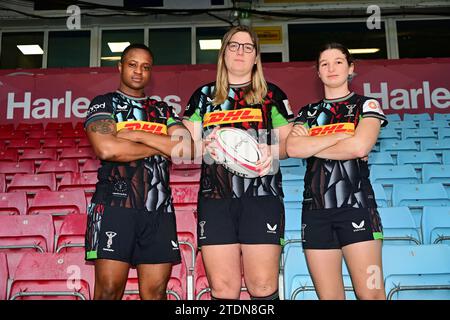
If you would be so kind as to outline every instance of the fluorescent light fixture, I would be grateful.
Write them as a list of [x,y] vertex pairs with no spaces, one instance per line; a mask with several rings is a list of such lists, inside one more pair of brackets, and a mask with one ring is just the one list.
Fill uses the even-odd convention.
[[25,55],[41,55],[44,53],[42,49],[39,45],[17,45],[17,48]]
[[112,52],[116,53],[117,52],[123,52],[126,47],[130,45],[130,42],[108,42],[108,45],[111,51]]
[[199,40],[200,49],[203,50],[220,50],[221,46],[221,40],[219,39],[213,39],[209,40]]
[[110,61],[118,61],[122,58],[119,56],[112,56],[110,57],[101,57],[101,60]]
[[375,53],[381,50],[378,48],[362,48],[360,49],[349,49],[349,52],[352,54],[366,54]]

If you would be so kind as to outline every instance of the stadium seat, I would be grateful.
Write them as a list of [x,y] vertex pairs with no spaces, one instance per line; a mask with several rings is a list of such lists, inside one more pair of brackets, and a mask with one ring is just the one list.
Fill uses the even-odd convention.
[[26,149],[20,156],[19,160],[21,161],[26,160],[32,160],[34,161],[36,165],[40,165],[40,163],[44,160],[57,160],[57,155],[56,150],[50,149]]
[[412,140],[398,140],[392,141],[394,140],[387,140],[383,141],[383,139],[380,143],[380,151],[388,151],[392,154],[393,152],[404,151],[419,151],[419,146]]
[[193,169],[191,170],[170,170],[170,183],[173,184],[194,183],[199,183],[200,179],[201,172],[200,169]]
[[435,300],[442,299],[446,300],[450,299],[450,246],[444,245],[423,245],[401,246],[383,245],[383,268],[385,279],[385,287],[388,300],[418,300],[431,299]]
[[199,169],[201,168],[201,164],[194,163],[192,162],[187,162],[189,163],[185,163],[177,164],[173,163],[171,169],[174,170],[184,170]]
[[434,130],[435,131],[441,128],[448,128],[448,121],[444,120],[434,120],[432,121],[423,121],[419,122],[419,128],[430,128]]
[[57,130],[47,130],[45,131],[33,131],[28,135],[28,139],[37,139],[39,140],[41,144],[45,144],[46,139],[57,139],[59,136],[59,134]]
[[423,141],[421,144],[421,150],[424,151],[433,151],[436,153],[441,153],[445,150],[450,150],[450,138],[446,138],[448,139],[441,139],[430,141]]
[[282,175],[283,186],[292,185],[298,185],[299,183],[303,183],[305,174],[306,172],[306,168],[302,166],[292,166],[290,167],[280,167],[280,168]]
[[[211,300],[211,293],[210,295],[211,290],[206,276],[206,272],[204,266],[202,258],[201,253],[199,252],[196,259],[195,274],[195,285],[194,294],[195,300]],[[250,296],[247,291],[244,279],[242,274],[241,276],[241,289],[240,300],[249,300]]]
[[56,179],[54,173],[30,174],[26,174],[16,173],[7,188],[7,192],[26,191],[29,196],[33,196],[37,191],[42,190],[48,190],[52,191],[56,190]]
[[4,161],[0,162],[0,173],[6,174],[5,175],[5,177],[8,182],[11,181],[12,177],[17,173],[21,173],[34,174],[35,172],[35,166],[34,161],[30,160],[25,160],[27,161],[14,162],[16,161]]
[[395,129],[399,131],[400,131],[403,129],[414,129],[418,127],[414,121],[390,121],[388,125],[390,129]]
[[84,193],[82,190],[63,191],[38,191],[31,204],[28,209],[28,215],[47,213],[56,216],[66,215],[72,213],[80,214],[82,213],[86,213],[86,201]]
[[16,131],[23,131],[27,133],[35,131],[43,131],[44,129],[44,127],[42,123],[41,122],[39,123],[32,123],[34,124],[26,123],[19,123],[16,129]]
[[444,151],[442,155],[442,163],[445,165],[450,165],[450,150],[446,151]]
[[303,166],[303,164],[302,159],[296,158],[289,158],[281,160],[280,161],[280,167],[290,167]]
[[9,144],[11,140],[20,139],[24,139],[26,138],[26,134],[25,131],[0,131],[0,141],[4,141],[8,144]]
[[409,164],[405,165],[398,165],[394,166],[386,165],[372,165],[370,171],[370,181],[373,183],[379,183],[384,185],[382,186],[397,184],[399,183],[416,184],[420,182],[412,165]]
[[0,131],[5,132],[9,132],[14,131],[14,125],[13,123],[10,123],[6,124],[0,124]]
[[73,128],[72,123],[70,122],[61,123],[59,122],[49,122],[48,124],[47,122],[45,129],[46,131],[51,130],[58,130],[56,131],[62,132],[62,130],[72,130]]
[[32,251],[33,252],[53,252],[54,234],[54,228],[51,216],[44,214],[45,215],[33,216],[20,215],[10,216],[0,216],[0,250],[8,255],[8,263],[10,274],[13,277],[18,264],[24,253]]
[[446,185],[450,185],[450,165],[430,164],[425,164],[424,163],[422,172],[423,176],[423,182],[426,183],[441,183],[445,186]]
[[7,161],[11,161],[16,162],[18,159],[18,154],[17,150],[13,149],[1,149],[0,152],[0,162]]
[[73,127],[75,131],[76,130],[84,130],[84,122],[78,122],[76,123],[75,123]]
[[369,155],[368,164],[371,165],[394,165],[396,164],[393,159],[391,154],[388,152],[371,152]]
[[439,128],[438,131],[438,139],[441,140],[450,138],[450,129],[448,126],[444,128]]
[[440,243],[445,244],[450,244],[450,207],[427,207],[429,206],[423,208],[422,222],[421,226],[423,238],[423,242],[426,244],[436,244]]
[[0,301],[2,300],[6,300],[7,296],[7,290],[9,274],[7,262],[7,258],[5,254],[0,252]]
[[97,177],[97,172],[92,172],[76,173],[68,172],[63,175],[58,187],[58,191],[83,190],[85,194],[85,196],[91,198],[95,191],[96,183],[98,182]]
[[64,138],[52,139],[46,139],[44,146],[43,144],[43,149],[56,149],[59,154],[61,152],[63,148],[76,148],[76,143],[74,139],[70,138],[66,138],[62,137]]
[[0,193],[0,215],[25,215],[27,212],[27,200],[26,191],[20,192]]
[[390,204],[391,199],[387,197],[387,196],[382,184],[372,183],[372,187],[375,195],[375,199],[378,207],[388,207]]
[[85,162],[86,160],[91,159],[95,159],[96,157],[95,153],[91,147],[79,147],[77,148],[64,148],[61,153],[59,157],[59,160],[70,159],[75,159],[81,164]]
[[426,184],[409,185],[409,184],[394,185],[392,198],[393,206],[407,206],[410,208],[415,220],[416,225],[420,225],[421,216],[422,210],[424,206],[450,206],[450,200],[445,189],[441,183],[428,183]]
[[405,113],[403,116],[403,120],[406,121],[414,121],[418,123],[424,121],[431,121],[431,117],[429,113],[425,113],[413,114]]
[[66,252],[84,252],[85,236],[87,221],[87,215],[81,214],[69,214],[64,217],[61,226],[58,231],[57,229],[55,240],[55,253]]
[[401,140],[401,137],[397,130],[393,129],[381,129],[378,138],[379,140],[386,139],[390,139]]
[[417,145],[419,145],[426,141],[435,141],[437,137],[437,136],[433,131],[432,129],[428,128],[421,128],[417,129],[403,129],[402,132],[402,139],[405,140],[410,140],[414,141]]
[[412,215],[408,207],[390,207],[388,208],[378,208],[383,227],[383,240],[389,242],[389,244],[414,244],[421,245],[421,237]]
[[99,167],[101,166],[100,160],[94,159],[89,159],[91,160],[86,160],[81,166],[79,171],[84,173],[87,172],[97,172]]
[[285,208],[288,209],[298,209],[302,207],[304,185],[303,181],[299,181],[297,184],[293,185],[286,185],[283,187],[284,199]]
[[79,148],[84,147],[88,147],[92,148],[91,144],[87,137],[82,137],[81,139],[80,137],[77,143],[77,147]]
[[171,185],[171,187],[173,199],[174,204],[196,204],[199,190],[199,184],[197,183],[191,183],[187,184],[179,184]]
[[3,193],[6,189],[6,181],[5,174],[0,173],[0,192]]
[[413,166],[417,170],[421,171],[423,164],[441,164],[435,153],[431,151],[423,151],[419,152],[409,151],[402,151],[398,152],[397,159],[397,163],[400,165],[405,165],[409,164]]
[[65,159],[63,160],[43,160],[40,166],[36,170],[37,173],[54,173],[57,180],[61,179],[64,173],[69,172],[78,172],[78,163],[76,159]]
[[88,300],[92,298],[94,279],[94,267],[85,263],[83,253],[76,253],[28,253],[24,255],[17,268],[10,290],[10,299],[14,300],[18,299],[22,300],[61,299]]
[[443,120],[450,121],[450,113],[434,113],[434,120]]
[[78,139],[86,137],[86,133],[85,133],[84,129],[80,130],[76,129],[70,129],[63,128],[60,135],[63,139],[64,138]]
[[23,153],[25,149],[40,149],[41,144],[39,139],[14,139],[10,141],[11,142],[7,145],[7,149],[15,149],[18,153],[19,155]]
[[284,237],[285,241],[300,240],[302,236],[301,233],[301,220],[302,210],[298,209],[286,208],[285,211],[285,232]]
[[389,122],[394,121],[400,121],[402,120],[399,114],[395,113],[393,114],[387,114],[386,117]]

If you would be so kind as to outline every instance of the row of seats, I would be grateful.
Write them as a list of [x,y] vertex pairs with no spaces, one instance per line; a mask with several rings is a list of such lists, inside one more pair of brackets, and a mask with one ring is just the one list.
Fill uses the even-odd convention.
[[434,113],[433,116],[428,113],[414,113],[416,114],[404,113],[402,117],[400,114],[393,113],[395,114],[387,114],[386,116],[389,121],[404,121],[409,122],[407,121],[412,121],[416,123],[422,123],[432,121],[439,121],[443,120],[450,121],[450,114],[448,113]]

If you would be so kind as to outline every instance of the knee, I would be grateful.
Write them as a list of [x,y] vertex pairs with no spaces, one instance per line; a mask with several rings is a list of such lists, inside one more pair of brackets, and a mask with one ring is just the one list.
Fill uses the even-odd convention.
[[214,298],[221,299],[239,299],[241,287],[241,283],[240,279],[237,281],[222,279],[217,279],[212,281],[211,286],[211,294]]
[[113,283],[108,283],[106,284],[97,285],[96,283],[94,298],[96,300],[119,300],[122,298],[123,294],[123,288],[121,285]]
[[274,294],[278,289],[277,279],[257,279],[255,280],[246,282],[246,285],[249,293],[252,297],[256,298],[263,297],[267,297]]
[[167,287],[167,283],[160,283],[156,284],[153,284],[144,288],[140,288],[139,292],[141,300],[166,300],[167,298],[167,292],[166,294]]

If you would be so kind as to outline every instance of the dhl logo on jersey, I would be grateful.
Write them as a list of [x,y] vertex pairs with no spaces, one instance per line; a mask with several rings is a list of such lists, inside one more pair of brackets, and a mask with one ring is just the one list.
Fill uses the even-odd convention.
[[355,128],[353,123],[339,123],[335,124],[330,124],[321,126],[317,126],[309,129],[309,132],[310,136],[320,136],[332,134],[341,132],[349,134],[354,134]]
[[117,123],[116,128],[118,132],[122,129],[135,130],[141,130],[147,132],[158,134],[167,134],[167,129],[166,125],[159,123],[143,121],[124,121],[126,122],[121,122]]
[[260,109],[244,108],[243,109],[222,111],[218,111],[207,113],[205,114],[203,122],[203,126],[206,127],[211,125],[222,124],[234,123],[247,122],[262,122],[262,113]]

